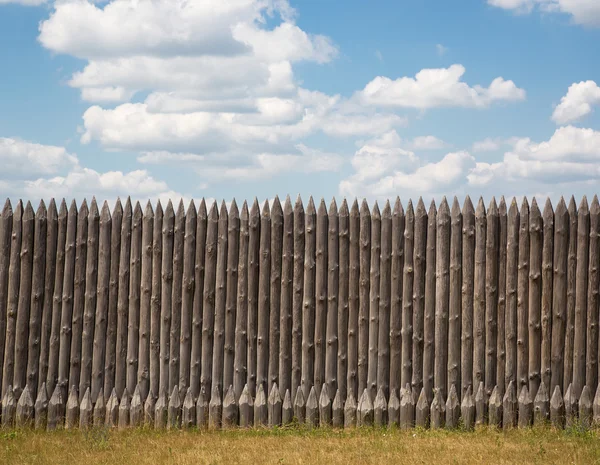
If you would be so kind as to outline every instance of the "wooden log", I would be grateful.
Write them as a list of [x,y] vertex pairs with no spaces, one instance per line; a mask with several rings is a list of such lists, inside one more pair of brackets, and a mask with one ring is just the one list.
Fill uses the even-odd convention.
[[446,421],[445,425],[447,429],[454,429],[458,428],[459,424],[461,408],[460,404],[456,390],[456,388],[453,384],[450,388],[448,398],[446,402]]
[[[346,200],[344,198],[339,214],[339,293],[337,313],[337,340],[338,344],[337,353],[337,384],[338,388],[335,396],[339,398],[341,417],[339,427],[343,426],[343,401],[346,397],[348,372],[348,347],[349,297],[349,275],[350,271],[349,242],[349,212]],[[387,337],[389,347],[389,327]]]
[[461,417],[463,429],[470,430],[474,429],[475,423],[475,416],[476,408],[471,389],[471,386],[469,386],[463,398],[461,405]]
[[105,351],[104,387],[103,390],[106,395],[111,392],[115,384],[116,356],[116,347],[118,323],[118,303],[120,258],[121,238],[123,211],[119,198],[113,210],[112,219],[111,238],[110,255],[110,274],[109,297]]
[[486,304],[485,284],[486,258],[486,245],[487,223],[485,206],[482,198],[480,196],[475,215],[475,252],[474,277],[473,336],[473,368],[472,385],[479,385],[480,381],[485,383],[485,336],[486,320],[485,316]]
[[440,206],[437,217],[436,260],[436,291],[435,326],[435,342],[436,354],[434,364],[434,387],[441,390],[444,395],[447,391],[448,339],[449,297],[449,289],[450,281],[449,277],[450,261],[450,210],[445,197]]
[[369,313],[369,340],[367,386],[372,400],[374,400],[377,390],[377,358],[378,350],[379,316],[380,287],[381,273],[381,214],[377,202],[375,202],[371,214],[371,243],[370,276]]
[[328,388],[326,383],[324,383],[320,391],[318,406],[319,423],[321,427],[326,427],[331,426],[332,418],[332,404],[331,399],[328,393]]
[[260,211],[257,199],[255,199],[250,212],[249,221],[248,273],[248,320],[247,381],[251,397],[256,391],[257,355],[258,305],[259,277],[260,249]]
[[268,361],[268,392],[270,393],[272,387],[275,383],[279,384],[278,375],[279,377],[280,331],[281,280],[283,236],[283,213],[280,202],[277,195],[274,200],[271,212],[271,247],[270,287],[269,306],[269,328],[268,332],[269,336],[268,347],[269,352]]
[[455,385],[457,392],[462,394],[461,385],[461,346],[462,300],[461,296],[462,278],[462,216],[460,206],[458,199],[454,197],[451,213],[450,256],[450,279],[449,302],[448,345],[447,386]]
[[475,211],[470,197],[467,195],[463,204],[462,215],[463,226],[462,229],[462,284],[461,289],[462,293],[461,310],[461,394],[463,396],[469,385],[473,385],[473,352],[474,300],[475,244],[476,240],[475,217]]
[[291,392],[295,394],[302,382],[302,338],[304,283],[304,264],[305,242],[305,216],[301,198],[299,196],[294,206],[293,217],[293,285],[292,308],[292,346],[291,363],[292,367],[291,378]]
[[[489,415],[488,410],[489,406],[488,402],[488,398],[486,392],[483,382],[480,382],[475,396],[475,410],[476,414],[475,419],[475,423],[478,425],[485,425]],[[495,387],[501,405],[502,399],[499,395],[498,389],[496,385]]]
[[486,262],[485,267],[486,271],[485,284],[486,293],[485,302],[486,323],[485,328],[485,351],[486,355],[485,364],[485,386],[487,398],[491,395],[491,392],[496,384],[497,358],[497,336],[498,316],[497,312],[498,302],[499,258],[499,214],[495,199],[493,197],[487,212],[486,223]]
[[85,307],[85,299],[87,254],[88,224],[89,211],[85,198],[78,211],[74,282],[72,328],[70,354],[69,381],[69,385],[79,386],[81,370],[82,340],[83,323]]
[[541,348],[542,336],[541,313],[542,284],[543,224],[542,216],[534,196],[531,206],[529,220],[529,240],[530,244],[529,267],[529,299],[528,303],[529,339],[528,343],[529,349],[529,358],[528,362],[529,370],[529,396],[534,399],[541,380]]
[[141,395],[141,389],[138,383],[135,387],[134,393],[131,399],[130,410],[130,426],[135,427],[139,427],[143,425],[144,419],[144,408],[143,401]]
[[426,394],[424,388],[422,388],[416,404],[415,411],[415,426],[418,428],[425,429],[429,427],[430,417],[430,407],[428,403]]
[[[380,273],[380,284],[378,318],[378,347],[377,370],[377,382],[378,390],[383,389],[384,400],[389,393],[390,373],[390,322],[391,300],[391,264],[392,242],[392,213],[389,201],[387,201],[383,210],[381,217],[381,226]],[[386,418],[383,425],[387,424]],[[412,314],[411,321],[410,326],[412,326]]]
[[488,413],[489,426],[495,428],[499,428],[502,426],[503,416],[503,406],[502,399],[499,388],[495,387],[489,400]]
[[412,429],[415,425],[415,400],[410,386],[407,382],[406,387],[401,390],[400,405],[400,429]]
[[[9,199],[7,198],[0,217],[0,339],[3,341],[0,345],[0,367],[4,366],[4,359],[7,317],[8,297],[9,272],[11,252],[11,247],[13,220],[13,215],[12,206]],[[2,386],[2,370],[0,370],[0,393],[4,393]]]
[[[121,398],[126,385],[127,377],[127,353],[128,331],[129,299],[130,269],[132,226],[132,208],[130,199],[128,197],[123,213],[123,219],[121,225],[120,256],[119,260],[118,285],[117,320],[116,351],[115,386],[118,398]],[[165,217],[165,223],[167,220],[167,216],[171,216],[168,208]],[[164,344],[168,347],[168,343]]]
[[[284,398],[282,406],[282,422],[283,426],[291,424],[293,420],[294,414],[293,406],[291,400],[291,395],[289,389],[287,389]],[[342,410],[342,422],[343,420],[343,405],[340,400],[339,406],[341,406]],[[334,413],[334,420],[335,418],[335,410]],[[334,408],[335,406],[335,399],[334,401]]]
[[360,274],[358,328],[358,392],[362,394],[367,387],[368,371],[369,341],[369,306],[370,284],[371,254],[371,214],[366,199],[363,199],[360,210],[360,235],[359,240],[360,244],[359,263]]
[[[405,212],[399,197],[397,197],[392,213],[392,241],[391,264],[391,297],[390,320],[390,369],[389,376],[390,402],[395,395],[399,407],[398,392],[402,385],[402,329],[404,273],[406,242],[405,238],[406,220]],[[426,213],[423,205],[423,211],[425,215],[424,224],[417,233],[420,233],[419,242],[421,273],[422,278],[415,287],[415,294],[422,297],[416,301],[417,307],[420,303],[420,308],[413,308],[413,339],[417,341],[413,348],[413,358],[420,361],[414,365],[420,366],[421,370],[415,370],[412,382],[422,386],[423,323],[425,250],[426,238]],[[416,249],[416,245],[410,250]],[[419,293],[419,284],[421,292]]]
[[103,387],[101,386],[98,392],[96,401],[94,405],[93,418],[93,425],[96,429],[104,426],[106,421],[106,405],[103,392]]
[[371,400],[371,396],[367,388],[365,388],[358,404],[357,411],[357,426],[373,426],[374,422],[374,409],[373,404]]
[[167,428],[168,420],[168,401],[167,397],[166,390],[163,390],[156,401],[154,415],[154,428],[158,430]]
[[[567,386],[572,383],[573,375],[574,333],[576,292],[577,268],[577,241],[578,219],[577,209],[574,198],[572,196],[568,208],[568,216],[567,239],[563,239],[564,241],[568,240],[568,249],[566,248],[562,251],[561,258],[568,252],[567,264],[566,279],[566,314],[564,356],[564,369],[562,379],[562,390],[566,391]],[[558,249],[559,245],[555,240],[555,245]]]
[[256,397],[254,401],[254,426],[256,427],[267,426],[268,422],[268,410],[267,399],[264,390],[264,384],[259,382],[257,389],[257,393]]
[[388,427],[399,427],[400,421],[400,400],[397,395],[395,390],[390,391],[390,396],[387,407],[388,421]]
[[270,300],[271,250],[271,219],[268,201],[265,201],[261,214],[260,227],[260,254],[258,296],[257,366],[256,375],[256,386],[262,385],[264,390],[268,389],[269,344]]
[[516,427],[517,423],[517,399],[515,389],[515,383],[511,380],[508,385],[503,399],[502,408],[503,415],[502,419],[502,423],[504,430],[510,429]]
[[155,413],[156,399],[154,393],[150,390],[148,394],[144,403],[144,425],[148,427],[153,427],[155,422]]
[[556,384],[553,395],[550,401],[550,418],[552,426],[559,429],[563,429],[565,422],[565,407],[563,399],[561,393],[560,386]]
[[534,422],[534,426],[542,426],[547,424],[549,419],[550,400],[546,386],[545,382],[542,378],[542,381],[537,392],[534,402],[533,410]]
[[292,367],[293,317],[293,283],[294,261],[294,217],[290,197],[288,196],[285,202],[283,216],[283,239],[281,277],[281,293],[280,314],[279,367],[278,379],[281,393],[284,393],[291,388]]
[[[143,400],[147,398],[151,387],[151,369],[150,371],[152,328],[152,289],[153,255],[154,223],[155,219],[151,203],[149,200],[143,213],[142,228],[141,262],[140,303],[139,347],[138,350],[139,355],[137,375],[137,381],[140,387],[140,393]],[[158,323],[160,326],[160,315],[158,314],[159,319]]]
[[351,428],[357,426],[357,404],[352,390],[348,390],[348,394],[346,400],[344,404],[344,428]]
[[223,384],[224,374],[225,325],[226,313],[227,281],[228,227],[229,218],[225,202],[223,200],[219,213],[217,248],[216,274],[215,297],[215,309],[212,372],[212,386],[218,388],[219,396],[226,391]]
[[91,400],[91,396],[90,387],[88,386],[82,398],[80,405],[80,419],[79,426],[81,430],[87,430],[93,426],[93,405]]
[[435,338],[435,319],[436,297],[436,256],[437,224],[437,213],[436,206],[433,200],[432,201],[428,213],[426,257],[425,290],[424,323],[423,375],[423,385],[428,402],[431,406],[434,396]]
[[193,392],[194,398],[198,397],[200,390],[201,365],[203,334],[202,332],[203,326],[203,298],[205,274],[205,259],[207,232],[207,226],[208,218],[205,201],[203,198],[198,209],[197,222],[195,256],[195,281],[194,296],[192,314],[192,334],[191,353],[190,382]]
[[388,421],[387,414],[387,403],[384,392],[382,387],[380,387],[374,402],[374,425],[381,428],[387,426]]
[[588,274],[587,316],[586,351],[586,361],[585,384],[590,391],[591,398],[591,391],[596,389],[598,384],[598,348],[599,298],[600,277],[598,268],[600,260],[600,206],[597,196],[594,196],[590,209],[589,259]]
[[247,363],[248,359],[248,264],[249,238],[249,214],[247,202],[244,202],[240,216],[239,247],[237,285],[237,305],[236,314],[234,368],[233,386],[236,398],[239,399],[246,384],[248,369]]
[[29,319],[26,376],[25,382],[29,387],[32,399],[37,398],[37,392],[40,375],[40,360],[42,329],[42,321],[45,300],[44,295],[45,285],[47,229],[47,210],[42,200],[35,215],[34,228],[34,240],[30,305],[30,312]]
[[550,363],[551,379],[548,385],[551,393],[555,387],[563,385],[566,349],[565,340],[567,313],[567,274],[569,251],[569,213],[564,200],[562,196],[554,214],[554,256],[553,260],[554,272],[552,294],[552,358]]
[[[508,385],[511,381],[517,382],[517,332],[518,334],[517,301],[518,267],[518,257],[520,216],[516,200],[517,199],[513,198],[509,210],[507,220],[507,256],[506,279],[506,298],[505,331],[506,363],[504,387]],[[504,396],[502,390],[499,395]]]
[[[54,430],[61,427],[64,423],[65,411],[65,406],[64,399],[62,395],[62,387],[58,384],[56,384],[52,395],[48,404],[48,422],[47,427],[48,431]],[[3,416],[3,425],[4,423],[4,414]]]
[[[170,429],[179,429],[181,426],[181,410],[182,406],[179,388],[176,384],[173,388],[172,394],[169,399],[168,411],[167,428]],[[220,396],[218,396],[219,402],[220,404]],[[218,420],[220,423],[220,414]],[[211,399],[211,403],[214,401]],[[210,415],[209,420],[210,422]]]
[[201,387],[196,404],[196,424],[199,429],[205,429],[208,427],[209,409],[209,400],[207,395],[203,387]]
[[15,423],[16,407],[16,403],[12,387],[10,384],[7,388],[2,400],[2,410],[1,414],[2,420],[2,424],[3,428],[7,429],[12,428]]
[[[171,313],[169,335],[168,351],[169,355],[168,366],[169,392],[172,392],[175,387],[179,385],[180,348],[181,330],[181,313],[182,309],[184,249],[185,243],[185,225],[186,221],[183,200],[181,199],[176,212],[175,217],[173,237],[173,254],[171,292]],[[184,390],[188,387],[186,386],[181,386]],[[182,394],[180,391],[180,401]],[[222,360],[222,352],[220,357]]]
[[319,404],[317,400],[317,396],[315,386],[312,386],[306,403],[305,416],[305,422],[308,428],[314,428],[318,426],[319,422]]
[[268,399],[267,404],[268,427],[280,426],[282,419],[282,401],[276,381],[272,386]]
[[245,385],[239,398],[239,423],[240,427],[245,428],[249,427],[253,425],[253,414],[254,406],[252,397],[249,391],[248,384]]
[[32,428],[34,425],[34,402],[28,385],[26,384],[20,395],[16,408],[15,423],[16,428]]
[[596,391],[596,393],[593,402],[593,423],[596,428],[600,423],[600,385],[599,385]]
[[589,429],[592,425],[593,415],[593,407],[592,402],[591,391],[588,385],[585,385],[582,390],[582,392],[579,401],[579,416],[578,418],[580,427],[585,429]]
[[326,331],[327,305],[327,284],[328,252],[327,248],[328,228],[328,220],[327,209],[323,198],[321,201],[317,213],[316,236],[315,284],[315,331],[314,382],[317,392],[317,399],[320,394],[320,390],[325,380]]
[[503,195],[500,201],[498,210],[499,220],[499,248],[498,271],[498,296],[497,319],[497,350],[496,373],[495,377],[496,381],[496,386],[500,386],[501,392],[504,391],[506,360],[506,279],[507,257],[507,206]]
[[35,427],[36,430],[46,430],[47,426],[48,418],[48,404],[49,400],[47,394],[46,384],[44,381],[38,390],[37,395],[34,407]]
[[[20,272],[21,262],[20,257],[22,237],[22,225],[21,221],[23,214],[23,206],[21,201],[19,200],[13,214],[12,223],[12,237],[10,251],[10,256],[8,286],[7,304],[6,313],[5,337],[4,344],[0,344],[4,346],[4,352],[2,383],[2,397],[4,398],[9,386],[11,391],[13,382],[15,358],[15,352],[14,352],[16,333],[16,322],[19,298]],[[68,329],[70,332],[70,316],[69,321]],[[75,217],[77,212],[75,206]],[[73,229],[77,226],[75,222]],[[68,365],[68,354],[67,356],[67,367]],[[65,377],[68,376],[68,369]],[[73,242],[75,236],[73,232]]]
[[225,323],[223,366],[223,388],[232,386],[234,381],[234,366],[237,312],[239,257],[240,233],[240,217],[237,205],[234,198],[229,210],[228,227],[227,263],[226,266],[226,283]]
[[[191,352],[192,346],[192,331],[193,309],[195,290],[195,270],[196,246],[197,214],[195,205],[192,199],[189,205],[185,217],[182,288],[181,325],[181,330],[179,344],[179,383],[180,389],[185,389],[187,398],[187,391],[190,386]],[[192,419],[195,423],[195,411]],[[193,401],[193,392],[190,393]],[[192,403],[195,410],[195,404]]]
[[97,280],[97,295],[95,320],[92,338],[91,385],[91,396],[92,402],[96,401],[99,392],[102,390],[104,381],[104,366],[106,350],[107,319],[108,315],[110,279],[111,237],[112,220],[109,208],[108,203],[104,202],[101,213],[99,223],[98,257]]
[[316,215],[315,208],[312,197],[310,197],[305,216],[305,245],[304,268],[303,306],[302,319],[302,378],[301,383],[304,400],[308,397],[310,390],[314,383],[314,363],[315,349],[314,345],[315,315],[315,281],[316,251]]
[[207,218],[207,228],[205,252],[205,268],[203,298],[203,304],[201,358],[200,389],[203,389],[207,396],[212,392],[212,372],[213,350],[213,339],[215,312],[215,297],[217,254],[218,230],[218,214],[216,201],[212,205]]
[[[355,402],[358,395],[358,342],[359,320],[359,309],[360,303],[359,299],[360,279],[360,216],[358,202],[355,198],[350,211],[349,224],[349,280],[348,293],[349,303],[348,336],[347,381],[347,390],[352,393],[353,398]],[[399,321],[401,307],[397,306],[390,319]],[[400,356],[396,353],[397,361],[396,365],[391,364],[391,370],[396,369],[399,375]],[[398,331],[392,341],[391,345],[400,344],[399,337],[399,327]],[[393,217],[393,221],[399,222],[399,212],[398,215]],[[394,299],[392,305],[397,301],[397,295],[393,293]],[[393,266],[397,263],[397,259],[393,258]],[[394,360],[394,353],[391,354],[392,360]],[[397,365],[398,368],[392,368]]]
[[31,302],[32,281],[34,246],[35,224],[35,214],[29,201],[25,208],[22,219],[22,237],[20,259],[21,257],[19,295],[15,331],[14,360],[13,387],[15,398],[19,399],[22,392],[26,384],[27,372],[28,347],[29,325]]
[[553,286],[553,249],[554,227],[554,213],[550,198],[548,198],[545,205],[543,213],[543,236],[542,267],[542,286],[541,309],[542,338],[541,347],[541,379],[547,387],[551,384],[552,348],[552,308]]
[[[423,335],[422,327],[417,327],[414,333],[413,321],[418,319],[420,324],[420,315],[415,314],[415,306],[420,306],[417,311],[422,312],[424,301],[424,256],[417,253],[422,252],[425,245],[423,241],[424,237],[422,229],[418,231],[419,236],[415,236],[416,222],[422,228],[426,219],[425,208],[421,198],[419,200],[416,217],[413,208],[412,201],[408,203],[405,217],[404,242],[404,256],[401,297],[402,298],[401,319],[394,324],[394,330],[399,332],[399,336],[393,342],[397,345],[396,352],[401,358],[400,372],[393,373],[394,384],[390,378],[390,387],[394,389],[403,388],[412,381],[413,369],[414,364],[415,383],[422,385],[423,379],[422,361]],[[415,269],[418,265],[420,274],[415,282]],[[413,359],[413,353],[417,355],[417,359]],[[415,347],[413,351],[413,338],[415,343]],[[415,240],[419,241],[418,246]]]
[[576,425],[578,409],[578,400],[574,393],[573,384],[570,384],[567,389],[565,393],[564,400],[565,422],[565,427],[568,428],[572,427]]
[[129,421],[130,419],[131,399],[126,387],[125,387],[122,394],[120,401],[119,407],[118,422],[118,429],[127,429],[130,425]]
[[78,397],[77,388],[75,384],[73,384],[70,390],[68,399],[66,404],[65,415],[65,429],[72,429],[77,427],[79,422],[79,404]]
[[436,390],[430,407],[430,423],[431,429],[439,429],[443,428],[445,424],[446,412],[446,403],[443,398],[440,390]]
[[161,299],[160,310],[160,367],[159,392],[165,391],[170,393],[170,373],[169,369],[170,353],[170,333],[172,309],[173,278],[174,276],[174,239],[175,217],[172,202],[169,201],[162,220],[162,253],[161,276],[161,290],[160,295]]
[[303,393],[302,386],[299,386],[296,392],[294,403],[294,415],[298,423],[301,424],[305,423],[306,411],[306,406]]
[[[150,377],[150,383],[149,390],[157,396],[160,391],[160,374],[161,370],[160,349],[161,319],[161,313],[162,249],[162,228],[164,215],[160,201],[158,201],[156,207],[153,224],[152,253],[152,273],[151,316],[150,339],[150,359],[149,363]],[[199,362],[198,360],[197,375],[197,389],[199,389]]]
[[111,394],[106,404],[106,426],[109,428],[115,428],[118,426],[119,416],[119,403],[118,398],[116,394],[116,388],[113,387]]
[[222,418],[222,428],[232,428],[237,426],[238,422],[238,406],[235,397],[235,393],[232,385],[230,385],[226,394],[223,401]]
[[518,425],[519,429],[528,428],[531,426],[533,410],[533,402],[530,396],[529,391],[526,384],[524,385],[519,396],[518,401]]
[[[83,402],[83,397],[88,388],[91,388],[92,382],[93,348],[94,342],[95,322],[97,311],[98,284],[99,268],[99,254],[100,216],[97,203],[95,198],[93,198],[88,217],[88,230],[86,260],[85,289],[85,296],[81,342],[81,366],[79,388],[80,402]],[[91,420],[91,410],[90,412],[90,422]]]
[[[579,207],[578,216],[577,249],[576,297],[574,327],[573,375],[572,394],[576,399],[580,394],[582,389],[586,381],[586,369],[585,365],[586,357],[586,341],[588,282],[588,266],[590,231],[590,214],[586,197],[584,196]],[[567,397],[565,393],[565,405],[568,405]]]
[[528,323],[529,305],[529,267],[530,251],[529,228],[529,205],[526,197],[524,197],[520,213],[519,242],[517,284],[517,382],[515,388],[516,392],[520,392],[523,386],[529,383],[529,368],[528,364],[529,346]]

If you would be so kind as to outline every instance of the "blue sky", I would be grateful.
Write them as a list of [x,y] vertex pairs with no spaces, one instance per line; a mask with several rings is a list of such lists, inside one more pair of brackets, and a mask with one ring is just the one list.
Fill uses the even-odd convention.
[[600,3],[596,0],[434,0],[410,1],[308,0],[101,0],[0,0],[0,163],[0,184],[8,196],[35,199],[52,197],[147,198],[268,198],[291,195],[380,199],[396,197],[486,196],[550,196],[595,194],[600,174],[600,62]]

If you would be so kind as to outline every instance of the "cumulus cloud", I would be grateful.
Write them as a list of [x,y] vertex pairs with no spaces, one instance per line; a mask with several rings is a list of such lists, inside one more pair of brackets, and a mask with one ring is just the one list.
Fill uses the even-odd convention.
[[0,137],[0,162],[2,165],[2,176],[19,176],[23,178],[29,178],[41,175],[50,175],[55,174],[64,169],[68,169],[77,165],[78,161],[76,156],[68,153],[64,147],[44,145],[39,144],[12,138],[6,138]]
[[569,88],[567,94],[563,96],[559,105],[557,105],[553,113],[552,118],[557,124],[564,124],[573,122],[579,120],[588,115],[592,112],[592,106],[600,104],[600,87],[593,81],[590,80],[572,84]]
[[526,95],[524,90],[517,87],[514,82],[498,77],[493,80],[489,87],[484,87],[477,85],[472,87],[460,80],[467,70],[462,65],[456,64],[448,68],[432,69],[424,69],[417,73],[415,77],[404,77],[393,80],[387,77],[379,76],[367,84],[363,90],[357,93],[355,97],[364,104],[385,107],[398,107],[424,109],[439,107],[464,107],[485,108],[498,101],[515,101],[524,100]]
[[600,27],[600,3],[596,0],[486,0],[489,5],[513,11],[519,14],[526,14],[531,12],[536,8],[543,12],[557,12],[570,15],[575,23],[588,26],[596,27]]

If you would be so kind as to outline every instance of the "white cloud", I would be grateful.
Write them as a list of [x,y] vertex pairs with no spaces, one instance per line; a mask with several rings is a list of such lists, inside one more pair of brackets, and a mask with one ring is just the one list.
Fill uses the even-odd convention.
[[0,137],[0,164],[2,165],[1,176],[19,176],[23,178],[29,178],[41,175],[50,175],[58,173],[61,169],[68,169],[78,164],[77,157],[69,153],[62,147],[43,145],[17,139]]
[[441,44],[436,44],[436,50],[439,56],[442,56],[446,54],[448,50],[448,48]]
[[556,107],[551,118],[558,124],[564,124],[573,122],[579,120],[592,112],[592,105],[596,105],[600,104],[600,87],[593,81],[589,80],[571,84],[566,95],[562,97],[560,104]]
[[0,0],[0,5],[5,4],[18,4],[26,6],[38,6],[47,3],[48,0]]
[[497,101],[517,101],[525,99],[525,91],[517,87],[513,81],[507,81],[500,77],[493,80],[488,88],[477,85],[472,87],[460,80],[466,71],[462,65],[455,64],[446,69],[424,69],[417,73],[415,78],[404,77],[393,80],[387,77],[378,76],[367,84],[365,88],[356,94],[356,98],[364,104],[385,107],[398,107],[424,109],[439,107],[473,107],[478,108],[487,107]]
[[558,12],[571,15],[575,23],[583,25],[596,27],[600,26],[600,3],[596,0],[486,0],[489,5],[508,10],[512,10],[519,14],[523,14],[530,13],[536,8],[543,12]]
[[495,151],[500,149],[503,143],[502,139],[497,138],[493,139],[494,138],[486,138],[486,139],[479,141],[474,142],[472,148],[472,152],[484,152]]
[[416,151],[423,150],[440,150],[445,148],[449,145],[442,140],[434,136],[428,135],[430,136],[420,136],[413,139],[410,145],[411,148]]

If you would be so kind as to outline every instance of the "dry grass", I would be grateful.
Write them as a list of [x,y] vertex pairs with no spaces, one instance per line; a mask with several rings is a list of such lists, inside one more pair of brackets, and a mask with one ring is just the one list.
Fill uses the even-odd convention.
[[337,431],[329,429],[312,431],[296,428],[291,429],[211,432],[189,431],[158,432],[151,430],[110,431],[106,430],[41,432],[27,431],[0,431],[0,464],[45,464],[49,463],[82,464],[183,464],[310,464],[323,463],[330,465],[397,463],[424,464],[459,463],[498,463],[589,464],[600,463],[600,433],[574,430],[556,431],[549,429],[516,430],[505,433],[484,429],[475,432],[372,430]]

